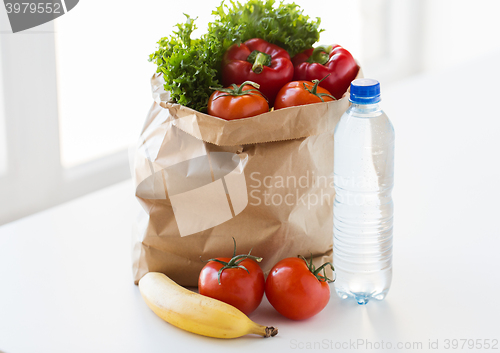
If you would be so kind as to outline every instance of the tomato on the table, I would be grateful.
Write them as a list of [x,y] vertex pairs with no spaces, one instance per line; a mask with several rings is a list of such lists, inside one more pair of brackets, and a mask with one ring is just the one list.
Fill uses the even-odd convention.
[[273,267],[268,276],[266,281],[265,290],[266,296],[271,304],[279,313],[288,318],[294,320],[301,320],[309,318],[322,311],[329,301],[330,297],[330,291],[328,283],[330,280],[326,277],[325,266],[330,265],[333,271],[333,266],[328,262],[316,269],[312,263],[312,257],[309,263],[303,258],[295,257],[290,257],[280,261]]
[[232,258],[223,257],[212,259],[204,266],[200,274],[198,283],[199,293],[206,296],[222,301],[235,307],[247,315],[251,313],[258,307],[262,300],[264,294],[265,284],[265,280],[263,272],[258,263],[263,259],[249,254],[237,255],[234,254]]
[[324,88],[319,86],[320,82],[324,80],[326,77],[321,80],[305,81],[291,81],[283,86],[278,93],[274,102],[274,109],[280,109],[289,107],[336,100],[329,91]]
[[240,85],[232,84],[232,86],[225,88],[215,88],[215,90],[209,98],[208,105],[208,114],[228,120],[240,119],[261,114],[269,111],[269,105],[266,99],[258,89],[260,85],[254,82],[246,81]]

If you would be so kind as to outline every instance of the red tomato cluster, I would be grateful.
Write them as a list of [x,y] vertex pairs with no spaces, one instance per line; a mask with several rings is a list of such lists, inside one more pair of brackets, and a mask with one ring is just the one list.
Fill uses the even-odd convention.
[[308,262],[303,257],[287,258],[280,261],[271,269],[266,281],[258,263],[263,259],[249,254],[236,255],[236,242],[233,258],[217,258],[209,260],[200,273],[198,285],[199,293],[232,305],[247,315],[253,312],[260,304],[265,293],[272,306],[282,315],[293,320],[303,320],[315,315],[325,308],[330,298],[330,291],[324,267],[328,265],[333,269],[331,263],[326,263],[316,269],[312,263],[312,259]]
[[[230,120],[244,118],[267,112],[272,105],[276,109],[340,99],[356,76],[359,68],[351,54],[339,45],[323,46],[306,50],[291,58],[287,51],[260,38],[253,38],[239,45],[235,44],[229,47],[223,57],[222,64],[222,81],[225,88],[214,88],[215,92],[209,97],[208,114]],[[254,88],[247,87],[250,83]]]

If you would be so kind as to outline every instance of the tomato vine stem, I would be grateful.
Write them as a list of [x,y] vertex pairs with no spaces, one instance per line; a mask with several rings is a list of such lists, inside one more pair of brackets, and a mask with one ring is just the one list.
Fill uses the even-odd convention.
[[[210,87],[210,89],[225,93],[220,95],[213,100],[214,101],[219,98],[227,96],[232,96],[255,95],[260,95],[267,100],[267,98],[259,91],[260,85],[252,81],[244,81],[241,85],[233,84],[229,87],[225,88],[221,87]],[[246,84],[254,87],[253,89],[243,90]]]
[[319,84],[320,83],[327,78],[330,74],[329,74],[320,80],[315,79],[311,81],[314,85],[311,89],[307,87],[305,82],[303,82],[303,86],[305,90],[316,96],[320,98],[322,102],[325,102],[323,98],[325,96],[327,96],[333,99],[334,100],[336,100],[337,99],[333,96],[329,94],[325,93],[318,93],[317,91]]
[[[333,272],[334,270],[335,272],[333,265],[329,262],[323,263],[317,270],[313,263],[313,256],[311,252],[311,257],[309,263],[302,255],[298,255],[298,257],[304,260],[310,272],[321,282],[326,282],[328,281],[330,283],[335,281],[336,280],[329,279],[326,274],[326,266],[330,266]],[[323,275],[320,274],[321,271],[323,271]]]
[[252,248],[248,254],[244,254],[236,255],[236,242],[233,236],[234,248],[233,253],[233,257],[227,262],[215,258],[207,260],[208,262],[213,261],[219,263],[223,265],[218,272],[218,284],[221,285],[221,276],[223,271],[227,269],[238,269],[236,268],[242,269],[249,273],[248,269],[245,266],[241,265],[241,262],[246,259],[251,259],[257,262],[261,262],[263,258],[251,255]]

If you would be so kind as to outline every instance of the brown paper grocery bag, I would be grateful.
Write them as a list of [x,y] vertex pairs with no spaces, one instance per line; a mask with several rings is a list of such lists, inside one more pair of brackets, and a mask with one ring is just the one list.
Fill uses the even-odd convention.
[[152,79],[154,103],[149,113],[136,150],[134,177],[137,198],[142,207],[134,232],[133,259],[133,273],[135,284],[147,272],[162,272],[183,286],[197,286],[199,273],[207,260],[216,257],[230,257],[233,253],[233,236],[237,244],[237,254],[248,253],[262,257],[261,267],[266,274],[280,259],[300,255],[310,259],[311,253],[317,266],[332,259],[333,233],[333,135],[335,126],[349,105],[347,94],[337,101],[287,108],[244,119],[228,121],[201,113],[177,104],[168,103],[169,95],[164,90],[162,77],[156,74]]

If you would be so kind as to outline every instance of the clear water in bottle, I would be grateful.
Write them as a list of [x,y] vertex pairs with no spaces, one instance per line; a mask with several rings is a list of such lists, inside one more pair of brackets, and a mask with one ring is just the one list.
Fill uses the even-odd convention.
[[365,304],[371,299],[383,300],[390,287],[392,276],[393,226],[393,203],[391,194],[394,181],[394,142],[395,136],[392,124],[380,107],[380,84],[374,79],[359,79],[352,82],[350,96],[351,106],[342,117],[335,130],[334,137],[334,183],[336,194],[334,205],[334,251],[333,258],[336,276],[335,285],[336,292],[342,299],[353,298],[360,304]]

